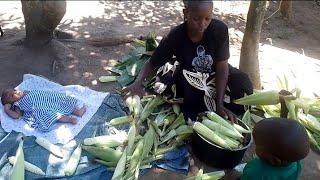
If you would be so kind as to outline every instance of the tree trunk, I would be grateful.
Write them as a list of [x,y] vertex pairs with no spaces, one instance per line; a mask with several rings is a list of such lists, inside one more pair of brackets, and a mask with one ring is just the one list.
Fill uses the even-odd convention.
[[263,21],[266,8],[266,1],[261,1],[251,0],[249,9],[247,17],[246,27],[245,32],[242,43],[239,69],[248,74],[249,77],[252,82],[255,89],[261,89],[260,75],[259,66],[258,52],[259,48],[259,44],[261,29]]
[[60,22],[64,15],[66,11],[66,0],[52,1],[45,0],[37,1],[31,1],[21,0],[22,7],[22,11],[24,16],[26,28],[26,45],[33,47],[40,47],[44,45],[49,43],[52,39],[54,30]]
[[293,20],[292,19],[292,1],[290,0],[281,0],[280,5],[280,11],[283,18],[288,20],[289,21]]

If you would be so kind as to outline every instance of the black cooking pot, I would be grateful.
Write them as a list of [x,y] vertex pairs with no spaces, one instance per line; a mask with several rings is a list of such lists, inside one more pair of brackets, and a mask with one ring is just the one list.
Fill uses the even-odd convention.
[[[204,162],[213,167],[221,169],[232,169],[241,162],[246,150],[251,144],[253,140],[251,132],[250,134],[243,134],[244,138],[244,146],[241,148],[232,150],[223,148],[217,145],[210,142],[197,133],[195,132],[193,133],[192,142],[192,148],[195,155],[199,160]],[[238,124],[247,129],[249,128],[242,122],[243,121],[238,120]]]

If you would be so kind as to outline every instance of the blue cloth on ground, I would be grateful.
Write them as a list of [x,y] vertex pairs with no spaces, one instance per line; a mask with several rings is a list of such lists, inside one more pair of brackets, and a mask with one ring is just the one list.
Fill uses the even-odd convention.
[[[84,180],[93,178],[98,180],[101,179],[111,179],[113,171],[109,171],[106,167],[96,163],[92,163],[91,157],[87,152],[83,151],[82,156],[87,156],[90,161],[81,161],[75,174],[71,177],[59,176],[59,172],[63,170],[64,161],[53,164],[49,164],[50,153],[40,146],[35,143],[35,137],[24,137],[24,148],[25,160],[41,168],[47,175],[46,177],[40,176],[26,171],[26,179],[59,179]],[[90,137],[94,134],[100,135],[108,133],[108,128],[105,123],[106,120],[110,120],[113,118],[125,115],[124,107],[121,101],[121,96],[111,94],[107,96],[98,110],[92,118],[75,138],[76,143],[82,142],[85,138]],[[164,158],[153,163],[154,166],[180,173],[187,173],[189,168],[188,157],[188,152],[186,147],[182,146],[167,153]],[[0,126],[0,158],[6,153],[8,153],[8,157],[14,155],[18,146],[21,135],[15,131],[8,134],[3,131]]]

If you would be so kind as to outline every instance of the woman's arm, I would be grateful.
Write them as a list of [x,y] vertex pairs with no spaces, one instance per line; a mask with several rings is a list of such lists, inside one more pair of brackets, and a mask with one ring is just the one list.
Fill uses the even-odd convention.
[[225,92],[227,84],[229,71],[228,62],[229,61],[226,60],[222,61],[218,61],[216,64],[216,106],[216,110],[219,115],[225,118],[228,117],[228,118],[231,122],[235,122],[236,120],[236,115],[231,112],[231,111],[224,107],[224,100]]
[[17,107],[13,110],[11,110],[11,104],[5,104],[4,109],[4,110],[8,116],[9,116],[14,119],[19,119],[22,115],[22,114],[21,110]]

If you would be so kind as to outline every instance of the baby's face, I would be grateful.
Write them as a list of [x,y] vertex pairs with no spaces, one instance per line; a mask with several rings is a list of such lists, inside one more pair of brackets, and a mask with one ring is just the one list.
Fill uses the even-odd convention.
[[10,102],[15,102],[21,99],[23,95],[23,92],[18,90],[11,90],[7,92],[7,97]]

